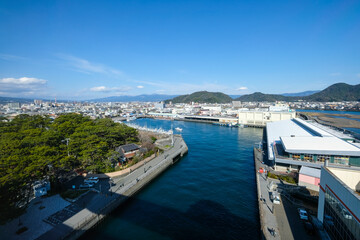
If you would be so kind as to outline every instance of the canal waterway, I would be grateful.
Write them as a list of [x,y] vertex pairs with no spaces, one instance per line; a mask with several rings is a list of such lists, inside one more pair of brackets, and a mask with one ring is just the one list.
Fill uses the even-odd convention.
[[167,170],[123,205],[116,210],[98,226],[85,234],[81,239],[212,239],[260,239],[260,231],[253,157],[253,146],[262,140],[262,129],[254,128],[230,128],[201,123],[146,119],[138,119],[132,123],[143,126],[167,130],[178,127],[184,129],[181,133],[189,148],[188,154],[177,163]]

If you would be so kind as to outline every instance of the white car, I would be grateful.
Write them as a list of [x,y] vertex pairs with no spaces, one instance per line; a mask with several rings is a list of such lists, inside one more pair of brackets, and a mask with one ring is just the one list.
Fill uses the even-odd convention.
[[308,218],[308,214],[306,210],[302,208],[298,208],[298,211],[300,219],[303,220],[308,221],[309,217]]
[[350,219],[352,219],[352,215],[345,209],[343,208],[341,212],[344,218],[352,220]]

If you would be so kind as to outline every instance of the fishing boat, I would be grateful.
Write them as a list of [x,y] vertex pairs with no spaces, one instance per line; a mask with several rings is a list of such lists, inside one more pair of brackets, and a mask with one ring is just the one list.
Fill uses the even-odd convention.
[[176,127],[175,130],[179,132],[182,132],[183,129],[179,127]]

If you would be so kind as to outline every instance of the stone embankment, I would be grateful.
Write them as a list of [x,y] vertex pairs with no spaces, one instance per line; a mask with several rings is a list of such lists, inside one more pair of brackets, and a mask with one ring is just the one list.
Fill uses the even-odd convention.
[[86,205],[84,209],[62,223],[57,225],[51,230],[44,234],[39,239],[50,239],[54,240],[59,239],[77,239],[88,230],[100,222],[112,211],[141,189],[169,167],[180,159],[185,154],[188,152],[188,148],[181,136],[174,136],[174,143],[173,147],[167,150],[162,154],[150,160],[140,162],[143,163],[130,173],[123,177],[116,179],[113,185],[106,193],[102,192],[98,194]]

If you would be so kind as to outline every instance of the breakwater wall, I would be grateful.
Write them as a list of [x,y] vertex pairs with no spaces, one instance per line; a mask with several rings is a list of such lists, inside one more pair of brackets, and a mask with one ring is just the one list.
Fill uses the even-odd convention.
[[262,155],[261,151],[258,150],[260,149],[254,148],[253,151],[254,159],[255,173],[257,190],[257,194],[259,213],[260,226],[261,234],[261,239],[263,240],[267,238],[265,238],[265,234],[266,228],[265,230],[264,215],[262,205],[261,197],[261,192],[259,179],[258,168],[259,170],[258,162],[260,161],[259,157],[263,158],[262,157]]

